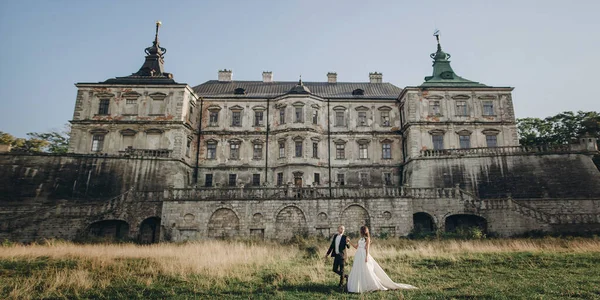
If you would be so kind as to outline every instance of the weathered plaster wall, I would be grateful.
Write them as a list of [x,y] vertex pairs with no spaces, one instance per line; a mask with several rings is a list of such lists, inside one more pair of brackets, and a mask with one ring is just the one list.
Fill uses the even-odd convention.
[[523,155],[510,155],[467,157],[452,157],[420,158],[411,160],[404,168],[404,183],[414,187],[453,187],[458,184],[462,188],[473,192],[481,198],[505,198],[510,194],[514,198],[551,198],[564,200],[569,199],[600,199],[600,172],[593,163],[590,156],[582,154],[525,154]]

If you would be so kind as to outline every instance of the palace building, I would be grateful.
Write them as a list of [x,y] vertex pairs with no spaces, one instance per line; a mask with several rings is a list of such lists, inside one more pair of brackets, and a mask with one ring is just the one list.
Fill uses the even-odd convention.
[[371,72],[366,82],[338,82],[336,72],[327,73],[322,82],[276,81],[272,72],[262,72],[262,80],[235,80],[232,70],[218,70],[218,77],[193,86],[176,82],[172,74],[165,72],[165,49],[159,44],[159,23],[141,68],[133,74],[92,83],[78,83],[68,155],[1,153],[0,159],[0,238],[28,241],[47,236],[72,239],[90,235],[135,239],[141,242],[179,241],[219,237],[249,237],[285,240],[296,234],[330,235],[342,223],[353,233],[364,223],[381,236],[404,236],[417,231],[453,230],[462,226],[479,226],[483,231],[506,236],[535,230],[569,232],[600,230],[600,171],[591,158],[598,153],[596,139],[584,136],[574,145],[527,147],[519,146],[511,87],[494,87],[457,76],[450,64],[450,54],[443,51],[437,34],[437,49],[431,55],[434,71],[418,86],[399,86],[385,82],[381,73]]

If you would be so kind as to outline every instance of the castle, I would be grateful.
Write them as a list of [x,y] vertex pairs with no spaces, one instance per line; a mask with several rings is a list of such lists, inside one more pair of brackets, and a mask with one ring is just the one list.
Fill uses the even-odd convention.
[[159,44],[159,23],[141,69],[133,74],[96,83],[78,83],[69,149],[67,155],[0,153],[0,238],[27,241],[51,237],[71,239],[89,235],[136,239],[142,242],[177,241],[224,237],[248,237],[285,240],[296,234],[331,235],[341,223],[352,233],[367,223],[375,234],[403,237],[413,231],[453,230],[461,226],[478,226],[484,231],[506,236],[532,231],[594,231],[600,229],[600,172],[591,157],[598,154],[595,138],[583,137],[575,145],[524,147],[519,145],[510,87],[494,87],[460,77],[451,69],[450,54],[443,51],[437,35],[437,50],[432,54],[433,72],[421,85],[401,88],[384,82],[382,73],[369,73],[369,82],[337,82],[337,73],[328,73],[324,82],[275,81],[272,72],[263,72],[261,81],[237,81],[230,70],[219,70],[218,78],[193,87],[176,81],[164,69],[165,49]]

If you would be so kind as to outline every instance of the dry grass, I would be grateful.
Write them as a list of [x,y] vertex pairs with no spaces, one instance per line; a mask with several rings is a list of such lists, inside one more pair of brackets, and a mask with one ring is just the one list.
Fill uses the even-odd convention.
[[[109,290],[128,289],[122,286],[137,286],[137,298],[153,298],[149,291],[157,290],[157,286],[164,290],[160,297],[178,296],[178,286],[185,286],[185,292],[194,295],[210,289],[216,296],[238,289],[243,289],[274,294],[283,286],[300,286],[315,283],[325,290],[334,279],[329,269],[331,262],[322,259],[328,246],[328,241],[300,241],[300,245],[282,245],[268,242],[258,243],[215,241],[205,241],[182,244],[159,244],[146,246],[130,244],[94,244],[84,245],[58,241],[49,241],[43,244],[2,246],[0,252],[0,296],[16,299],[86,297]],[[518,239],[478,240],[474,241],[448,240],[421,241],[401,240],[375,240],[372,249],[372,255],[401,280],[410,283],[420,279],[422,285],[427,282],[418,266],[420,262],[435,259],[459,261],[467,256],[503,255],[513,253],[544,253],[555,254],[600,253],[600,239],[559,239],[547,238],[538,240]],[[116,293],[103,296],[109,298],[132,297]],[[312,252],[306,250],[312,246]],[[353,248],[349,254],[354,255]]]

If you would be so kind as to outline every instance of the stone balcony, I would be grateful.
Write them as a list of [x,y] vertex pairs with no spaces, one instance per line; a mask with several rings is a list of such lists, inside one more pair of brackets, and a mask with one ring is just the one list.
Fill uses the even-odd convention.
[[224,200],[274,200],[297,199],[308,199],[312,200],[321,199],[368,198],[419,198],[434,199],[441,198],[458,199],[471,198],[471,196],[456,188],[414,188],[394,186],[360,186],[324,187],[300,187],[289,186],[285,187],[217,187],[213,188],[205,187],[178,189],[168,189],[164,191],[163,201],[201,201]]
[[127,148],[126,150],[120,151],[119,152],[120,155],[128,157],[150,157],[167,158],[171,158],[171,155],[173,151],[169,149],[145,149]]
[[583,147],[579,144],[565,144],[563,145],[547,145],[525,146],[516,146],[494,147],[476,148],[454,149],[445,149],[435,150],[431,149],[421,150],[419,157],[453,157],[476,156],[516,155],[521,154],[556,154],[590,152],[594,152],[593,150],[589,150]]

